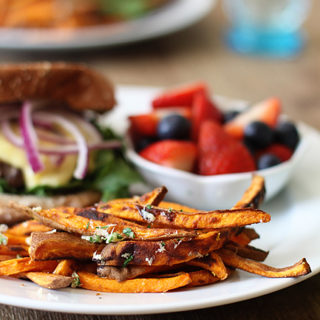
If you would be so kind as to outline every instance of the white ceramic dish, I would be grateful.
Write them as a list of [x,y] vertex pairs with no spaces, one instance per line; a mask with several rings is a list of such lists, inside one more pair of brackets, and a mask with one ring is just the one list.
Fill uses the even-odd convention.
[[[136,167],[147,183],[152,187],[157,187],[165,185],[169,191],[167,199],[190,206],[198,205],[197,209],[209,210],[230,208],[240,199],[243,192],[250,184],[252,177],[252,172],[245,173],[229,174],[210,176],[202,176],[166,167],[150,162],[139,156],[135,151],[128,136],[127,138],[127,157]],[[299,129],[301,136],[301,141],[292,158],[288,161],[277,166],[256,172],[265,177],[266,185],[266,202],[274,196],[287,184],[308,143],[308,133],[303,124],[299,124]],[[217,104],[223,109],[241,109],[246,103],[242,101],[220,97],[216,97]],[[142,114],[150,111],[150,106],[147,102],[134,106],[134,113],[137,113],[138,108]],[[133,112],[128,108],[126,109],[128,113]]]
[[103,26],[89,27],[74,30],[60,29],[53,30],[47,29],[16,29],[0,28],[0,48],[19,50],[60,50],[84,48],[91,48],[104,46],[112,46],[144,40],[172,33],[183,29],[197,22],[207,14],[215,4],[216,0],[176,0],[171,3],[142,18],[132,21]]
[[[310,140],[310,144],[302,155],[302,159],[297,165],[289,184],[280,194],[266,204],[263,209],[271,213],[272,218],[271,223],[254,226],[261,238],[254,241],[254,246],[271,251],[265,263],[277,267],[286,266],[292,264],[305,256],[312,267],[312,273],[307,276],[294,279],[268,279],[237,270],[229,280],[207,286],[160,294],[121,294],[103,293],[97,296],[95,292],[78,289],[66,289],[55,291],[41,288],[34,284],[21,280],[0,278],[0,303],[29,308],[52,311],[85,314],[144,314],[183,311],[227,304],[253,298],[270,293],[295,284],[317,274],[320,270],[320,259],[319,250],[316,244],[320,243],[320,216],[318,210],[320,206],[320,173],[318,169],[320,161],[320,136],[317,131],[309,127],[304,127]],[[139,113],[139,108],[144,106],[157,91],[149,88],[123,87],[118,92],[119,109],[110,114],[108,121],[120,132],[124,132],[126,126],[125,115],[133,110]],[[194,203],[194,207],[198,207],[199,203]]]

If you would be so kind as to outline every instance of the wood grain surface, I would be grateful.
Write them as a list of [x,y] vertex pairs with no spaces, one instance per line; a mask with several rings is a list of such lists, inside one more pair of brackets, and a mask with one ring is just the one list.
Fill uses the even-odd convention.
[[[167,37],[143,43],[114,49],[53,54],[49,53],[16,53],[5,51],[0,52],[0,62],[46,60],[61,60],[85,62],[103,72],[117,84],[171,86],[200,79],[207,81],[214,92],[222,95],[256,101],[272,95],[278,96],[282,99],[285,112],[293,119],[300,120],[320,129],[320,30],[319,26],[320,14],[320,1],[313,1],[313,10],[304,28],[307,35],[307,46],[300,56],[291,60],[280,60],[264,59],[237,55],[226,48],[222,39],[227,24],[220,6],[201,22],[189,29]],[[238,303],[209,309],[163,315],[137,316],[86,316],[36,311],[0,305],[0,320],[36,320],[43,319],[48,320],[129,319],[220,319],[238,320],[291,319],[320,319],[320,274],[294,286],[269,295]]]

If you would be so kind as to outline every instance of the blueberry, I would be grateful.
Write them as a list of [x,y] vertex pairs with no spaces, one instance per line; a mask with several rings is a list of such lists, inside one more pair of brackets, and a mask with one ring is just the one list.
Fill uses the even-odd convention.
[[139,152],[146,148],[148,146],[156,141],[156,139],[149,137],[144,137],[140,138],[137,142],[136,140],[135,147],[136,151]]
[[245,139],[243,141],[244,146],[247,148],[251,155],[254,155],[256,150],[255,149],[251,142]]
[[230,110],[232,111],[228,111],[224,113],[224,123],[226,123],[232,120],[238,115],[240,114],[240,112],[236,110]]
[[177,114],[173,114],[163,118],[159,123],[157,129],[157,135],[160,140],[168,139],[185,140],[189,139],[190,137],[191,122],[189,120],[182,116]]
[[293,123],[289,122],[283,122],[279,123],[275,130],[275,140],[280,143],[285,145],[291,149],[294,150],[296,147],[299,141],[299,134],[296,127]]
[[281,163],[281,161],[278,157],[271,153],[270,153],[262,155],[258,160],[257,163],[258,170],[260,170],[264,169],[277,165]]
[[257,149],[261,148],[265,148],[269,146],[272,143],[273,139],[273,131],[268,125],[263,122],[258,121],[254,121],[245,127],[244,133],[244,137],[246,141],[248,141],[253,146]]

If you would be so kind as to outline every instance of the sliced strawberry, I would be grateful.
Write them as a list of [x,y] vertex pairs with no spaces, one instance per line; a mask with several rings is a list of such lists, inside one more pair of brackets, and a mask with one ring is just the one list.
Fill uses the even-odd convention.
[[199,133],[200,127],[203,121],[208,120],[212,120],[216,121],[220,123],[222,120],[222,114],[220,110],[210,101],[205,92],[199,92],[194,96],[192,108],[192,137],[193,141],[197,142]]
[[186,171],[192,171],[194,167],[197,154],[197,148],[195,144],[191,142],[171,140],[164,140],[157,142],[150,145],[139,153],[142,157],[150,161],[164,166],[178,169]]
[[269,153],[276,155],[281,161],[282,162],[286,161],[290,159],[293,153],[293,151],[289,148],[284,145],[275,143],[270,146],[269,147],[259,151],[256,153],[256,157],[257,159],[261,157],[262,155],[267,154],[271,154]]
[[131,131],[136,135],[146,137],[152,137],[156,136],[158,123],[163,118],[171,114],[179,114],[184,117],[191,120],[191,111],[189,108],[178,107],[174,108],[168,108],[164,110],[157,110],[147,114],[143,114],[128,116],[131,124]]
[[158,121],[159,121],[158,117],[155,113],[152,113],[148,114],[143,114],[130,116],[129,118],[131,125],[131,129],[133,133],[139,135],[152,137],[156,135]]
[[244,128],[250,123],[254,121],[261,121],[267,124],[271,127],[275,127],[277,123],[281,110],[281,105],[279,99],[275,98],[271,98],[261,102],[255,105],[246,111],[241,113],[232,120],[225,125],[225,130],[231,135],[239,139],[243,138],[244,132]]
[[214,121],[204,121],[201,126],[199,136],[198,148],[199,158],[199,174],[204,175],[212,175],[243,172],[252,171],[256,169],[253,157],[241,142],[228,135],[220,125]]
[[181,106],[188,107],[192,107],[193,98],[196,93],[203,92],[207,92],[207,85],[201,82],[197,83],[184,87],[165,92],[152,100],[152,105],[154,109],[172,107]]

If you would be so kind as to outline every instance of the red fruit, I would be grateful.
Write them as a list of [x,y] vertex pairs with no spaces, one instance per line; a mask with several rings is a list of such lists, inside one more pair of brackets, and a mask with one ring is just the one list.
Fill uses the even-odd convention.
[[293,151],[289,148],[283,145],[279,144],[273,144],[270,146],[269,147],[257,152],[256,157],[257,159],[261,157],[262,155],[267,154],[271,154],[269,153],[276,155],[281,161],[282,162],[286,161],[290,159],[293,153]]
[[153,99],[152,104],[154,109],[179,106],[190,107],[192,106],[193,100],[194,95],[200,92],[206,92],[207,88],[206,84],[202,83],[196,83],[185,87],[184,87],[165,92],[159,96]]
[[178,107],[176,108],[168,108],[164,110],[159,110],[146,114],[142,114],[130,116],[129,118],[131,125],[131,129],[133,133],[139,136],[143,136],[152,137],[156,136],[158,123],[163,118],[171,114],[179,114],[190,120],[191,120],[191,112],[189,108]]
[[208,120],[212,120],[216,121],[220,123],[222,119],[222,113],[208,98],[205,92],[199,92],[194,96],[192,108],[192,137],[193,141],[197,142],[199,134],[200,127],[203,121]]
[[206,121],[202,123],[200,130],[198,146],[199,158],[199,174],[204,175],[211,175],[233,173],[253,171],[256,169],[254,160],[253,158],[245,146],[239,141],[228,135],[221,126],[214,121]]
[[261,102],[255,105],[246,111],[241,113],[232,120],[225,125],[225,130],[231,135],[239,139],[243,138],[244,132],[244,128],[250,123],[254,121],[259,121],[263,122],[267,124],[271,127],[275,127],[277,123],[281,110],[281,105],[279,99],[275,98],[271,98]]
[[131,129],[134,134],[138,134],[139,135],[152,137],[156,135],[158,121],[159,121],[158,117],[155,113],[151,113],[149,114],[143,114],[131,116],[129,118],[131,125]]
[[142,157],[150,161],[164,166],[178,169],[186,171],[191,171],[193,170],[197,154],[197,148],[195,144],[191,142],[184,141],[168,140],[163,140],[152,144],[147,147],[139,153]]

